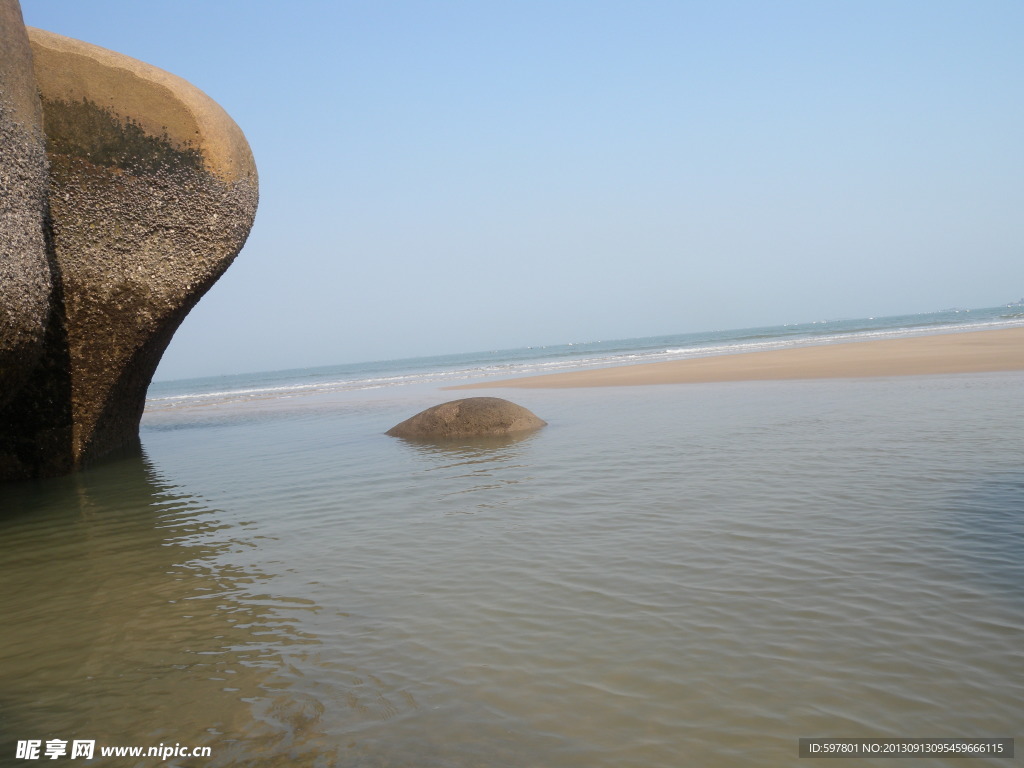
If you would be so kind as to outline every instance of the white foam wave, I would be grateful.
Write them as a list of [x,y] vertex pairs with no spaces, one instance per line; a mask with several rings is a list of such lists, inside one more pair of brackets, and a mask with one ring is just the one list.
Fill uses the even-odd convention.
[[895,327],[825,334],[710,342],[648,350],[633,350],[576,357],[548,358],[519,361],[502,361],[466,367],[430,370],[409,370],[386,375],[355,376],[315,382],[297,381],[281,384],[219,389],[214,391],[171,394],[149,397],[147,407],[154,410],[226,404],[269,399],[285,399],[311,395],[337,393],[414,385],[439,385],[493,378],[508,378],[622,365],[638,364],[819,345],[867,341],[955,332],[965,332],[1024,326],[1024,316],[967,324],[952,323],[929,326]]

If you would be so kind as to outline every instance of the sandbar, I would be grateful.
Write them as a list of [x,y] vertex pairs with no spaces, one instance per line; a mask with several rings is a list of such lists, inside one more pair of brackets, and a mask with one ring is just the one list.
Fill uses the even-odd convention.
[[726,354],[661,362],[627,365],[474,383],[444,388],[453,390],[492,388],[568,388],[720,382],[879,377],[1011,371],[1024,370],[1024,327],[995,330],[956,332],[878,340],[829,343],[766,351]]

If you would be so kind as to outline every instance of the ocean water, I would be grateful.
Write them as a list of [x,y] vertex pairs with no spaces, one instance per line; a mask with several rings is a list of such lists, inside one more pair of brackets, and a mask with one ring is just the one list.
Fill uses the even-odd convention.
[[[425,407],[473,392],[446,393],[437,387],[484,378],[745,349],[1024,324],[1020,308],[1004,308],[522,350],[154,384],[143,426],[142,451],[69,477],[0,487],[0,765],[33,765],[15,757],[18,740],[83,739],[106,745],[210,747],[210,758],[97,758],[88,765],[638,768],[802,765],[796,750],[801,737],[1016,737],[1024,718],[1024,373],[560,390],[488,390],[532,409],[550,425],[524,438],[429,445],[388,438],[383,431]],[[960,764],[943,758],[921,758],[914,766]]]
[[580,342],[549,346],[477,352],[412,359],[406,359],[154,383],[148,392],[151,410],[208,403],[291,397],[310,394],[352,392],[423,385],[446,386],[488,379],[513,377],[619,365],[665,361],[710,355],[760,351],[804,345],[862,341],[936,333],[1024,326],[1024,300],[1017,304],[983,309],[950,309],[933,313],[875,318],[815,322],[769,327],[668,335],[634,339]]

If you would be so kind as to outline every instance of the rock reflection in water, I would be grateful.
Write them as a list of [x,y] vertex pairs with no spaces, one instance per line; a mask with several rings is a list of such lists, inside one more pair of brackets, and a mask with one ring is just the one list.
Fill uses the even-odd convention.
[[537,433],[466,438],[440,441],[401,439],[413,452],[421,469],[414,477],[414,482],[437,484],[437,498],[450,502],[451,506],[447,514],[464,514],[486,509],[492,509],[527,499],[531,472],[528,445],[539,437]]
[[[246,563],[246,555],[255,545],[243,529],[219,523],[216,512],[162,479],[141,455],[113,462],[68,478],[2,487],[0,491],[0,579],[4,585],[0,642],[0,755],[12,756],[18,739],[95,739],[98,745],[210,744],[225,759],[225,746],[249,734],[253,726],[252,703],[273,694],[266,686],[266,677],[281,666],[282,653],[297,651],[313,641],[295,630],[296,614],[316,609],[310,601],[272,598],[262,592],[270,578]],[[295,708],[281,691],[274,705],[279,713]],[[298,708],[315,714],[316,707],[304,702]]]

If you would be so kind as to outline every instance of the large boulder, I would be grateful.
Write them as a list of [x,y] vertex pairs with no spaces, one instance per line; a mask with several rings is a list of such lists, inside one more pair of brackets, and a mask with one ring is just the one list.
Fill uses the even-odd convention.
[[18,3],[14,0],[0,0],[0,351],[0,409],[22,387],[43,353],[51,302],[52,284],[44,234],[48,177],[40,107],[33,70],[31,50]]
[[61,474],[136,442],[147,389],[165,348],[184,317],[233,260],[247,238],[257,206],[257,176],[252,154],[241,130],[215,102],[181,78],[112,51],[44,31],[29,28],[35,82],[40,96],[49,167],[50,255],[54,276],[53,305],[45,352],[28,381],[0,413],[0,479],[7,477]]
[[503,399],[492,397],[474,397],[444,403],[430,408],[404,421],[390,429],[386,434],[397,437],[422,440],[445,440],[469,437],[510,435],[535,430],[547,424],[526,408]]

